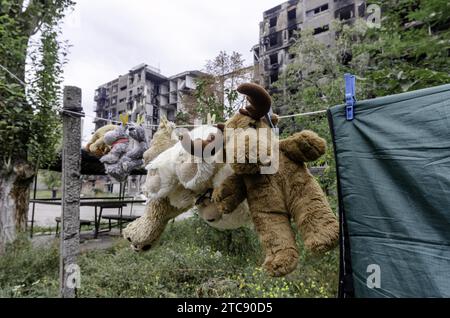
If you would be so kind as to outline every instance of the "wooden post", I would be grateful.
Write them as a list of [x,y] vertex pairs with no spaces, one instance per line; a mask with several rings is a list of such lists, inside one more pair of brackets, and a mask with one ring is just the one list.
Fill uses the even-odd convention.
[[63,121],[63,144],[62,167],[62,178],[63,182],[62,193],[62,204],[60,244],[60,297],[65,298],[72,298],[76,297],[76,290],[80,283],[80,273],[79,268],[76,262],[79,251],[79,247],[80,205],[81,179],[80,177],[81,151],[81,119],[84,115],[82,111],[81,102],[81,88],[70,86],[65,86],[64,90],[63,109],[62,113]]

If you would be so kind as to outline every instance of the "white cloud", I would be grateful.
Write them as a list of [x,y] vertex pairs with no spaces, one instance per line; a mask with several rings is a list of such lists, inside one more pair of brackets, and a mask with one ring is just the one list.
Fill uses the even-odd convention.
[[[162,73],[167,76],[173,75],[187,70],[202,69],[206,61],[215,57],[220,50],[241,52],[249,66],[252,62],[251,47],[258,42],[259,32],[259,23],[262,19],[262,12],[284,2],[279,0],[231,0],[225,1],[209,0],[78,0],[74,11],[67,16],[63,29],[63,38],[68,40],[72,46],[65,72],[65,85],[73,85],[81,87],[83,92],[83,107],[87,115],[93,116],[93,95],[96,87],[126,72],[132,67],[143,62],[156,67],[160,67]],[[92,119],[87,117],[84,126],[84,137],[88,138],[94,127]]]

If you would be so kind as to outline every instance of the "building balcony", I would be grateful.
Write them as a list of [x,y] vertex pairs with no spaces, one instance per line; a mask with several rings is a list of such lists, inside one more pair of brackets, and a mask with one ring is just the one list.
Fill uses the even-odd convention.
[[107,91],[107,89],[103,87],[97,89],[95,93],[94,100],[95,101],[106,100],[108,96]]

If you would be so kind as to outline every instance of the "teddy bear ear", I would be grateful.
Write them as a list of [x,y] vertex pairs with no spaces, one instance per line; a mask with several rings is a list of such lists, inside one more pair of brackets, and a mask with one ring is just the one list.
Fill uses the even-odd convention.
[[245,83],[240,85],[237,89],[238,92],[247,96],[247,101],[250,103],[244,108],[242,108],[238,111],[242,114],[250,117],[256,120],[258,120],[265,116],[270,110],[271,105],[272,101],[270,96],[268,92],[261,86],[257,84],[253,83]]
[[271,120],[274,126],[277,126],[279,122],[279,116],[276,114],[272,114],[271,116]]

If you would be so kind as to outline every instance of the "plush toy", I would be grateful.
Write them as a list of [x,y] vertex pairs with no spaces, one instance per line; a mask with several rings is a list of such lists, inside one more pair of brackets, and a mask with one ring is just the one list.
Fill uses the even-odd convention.
[[144,129],[142,126],[142,119],[140,118],[136,124],[132,123],[127,125],[127,132],[132,141],[135,145],[131,145],[131,149],[129,149],[121,159],[123,171],[128,175],[134,170],[144,165],[143,155],[147,149],[147,143]]
[[164,151],[170,148],[178,142],[178,139],[173,139],[173,133],[175,128],[175,124],[167,120],[166,116],[161,116],[160,123],[157,132],[153,136],[150,145],[149,149],[144,153],[143,157],[145,165],[146,165]]
[[[232,168],[237,175],[241,176],[245,185],[246,193],[252,219],[266,255],[263,266],[271,276],[280,276],[288,274],[296,268],[298,260],[298,252],[295,240],[295,234],[291,227],[290,221],[292,217],[300,232],[306,248],[314,252],[322,252],[333,248],[337,243],[339,232],[338,223],[320,186],[308,170],[304,162],[316,159],[325,152],[326,142],[313,132],[305,131],[296,134],[280,142],[271,131],[268,123],[264,118],[271,108],[271,97],[261,86],[254,84],[242,84],[237,91],[246,95],[249,105],[243,108],[225,123],[224,139],[225,154],[233,156]],[[269,161],[257,154],[255,160],[251,162],[255,145],[251,146],[249,140],[245,138],[244,149],[228,149],[235,145],[240,134],[248,134],[250,130],[256,130],[258,148],[266,147],[269,153],[279,146],[278,158],[271,156]],[[220,210],[220,202],[224,201],[228,192],[235,188],[238,178],[233,177],[224,181],[224,185],[213,192],[212,199]],[[191,140],[205,148],[217,137],[209,137],[209,140]],[[261,174],[262,169],[274,164],[279,168],[271,174]],[[265,133],[259,133],[258,128],[266,128]],[[244,164],[239,160],[245,159]]]
[[115,130],[117,126],[112,124],[108,124],[100,128],[92,135],[90,140],[85,147],[86,151],[90,153],[99,158],[107,154],[110,150],[110,146],[107,145],[104,140],[104,136],[107,132]]
[[[137,251],[147,250],[155,244],[170,219],[192,208],[197,201],[198,214],[210,225],[218,229],[233,229],[250,225],[251,221],[247,202],[241,194],[236,195],[236,200],[229,200],[230,204],[227,208],[228,214],[217,214],[215,206],[205,194],[215,187],[221,186],[222,182],[233,174],[231,166],[226,164],[218,165],[214,163],[194,162],[195,158],[185,151],[179,140],[175,145],[163,151],[170,139],[171,129],[167,129],[168,125],[162,124],[155,136],[147,153],[158,154],[147,166],[148,174],[144,189],[149,198],[144,215],[127,226],[123,232],[124,237],[132,243],[132,248]],[[218,129],[210,126],[196,128],[189,133],[190,138],[205,138],[212,133],[217,133]]]
[[139,116],[137,124],[132,123],[128,124],[128,115],[122,116],[121,114],[122,125],[118,126],[113,130],[107,132],[103,138],[105,144],[111,148],[111,151],[107,154],[101,157],[100,162],[104,163],[106,173],[118,181],[124,181],[130,175],[131,171],[142,166],[144,162],[142,158],[147,146],[144,128],[142,126],[142,118]]

